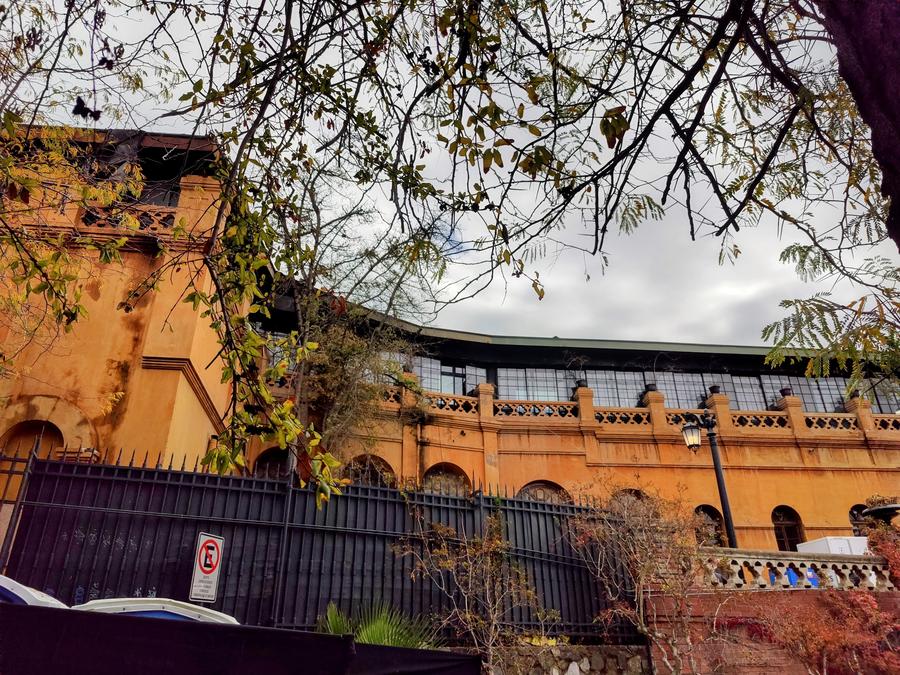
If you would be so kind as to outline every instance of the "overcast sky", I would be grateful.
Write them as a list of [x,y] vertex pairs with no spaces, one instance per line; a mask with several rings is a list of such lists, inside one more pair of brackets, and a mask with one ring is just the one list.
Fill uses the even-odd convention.
[[[446,308],[433,322],[435,326],[490,334],[761,345],[761,327],[785,315],[778,305],[782,299],[807,296],[830,289],[830,283],[804,284],[790,266],[778,262],[779,251],[794,240],[794,232],[786,227],[784,240],[779,240],[775,223],[766,221],[756,229],[744,229],[734,238],[742,253],[735,263],[718,264],[719,240],[708,235],[691,242],[683,208],[672,206],[661,221],[645,221],[633,235],[607,238],[605,249],[610,263],[604,272],[599,261],[572,251],[528,265],[528,272],[539,269],[546,294],[540,302],[526,279],[501,280],[476,297]],[[154,120],[150,125],[161,131],[191,131],[188,119]],[[896,259],[896,249],[887,245],[881,252]],[[819,220],[837,218],[823,208]]]
[[[760,328],[784,315],[778,301],[791,297],[804,297],[829,288],[827,284],[807,284],[799,280],[791,266],[779,263],[778,254],[787,242],[779,242],[775,227],[763,225],[751,230],[743,229],[736,240],[743,252],[735,263],[718,264],[718,240],[710,236],[691,242],[688,227],[676,208],[661,221],[643,223],[636,233],[607,240],[610,262],[604,276],[597,260],[570,253],[540,268],[547,293],[539,302],[528,281],[512,279],[505,287],[501,282],[477,297],[444,310],[433,324],[443,327],[492,334],[761,345]],[[585,268],[592,277],[585,281]]]

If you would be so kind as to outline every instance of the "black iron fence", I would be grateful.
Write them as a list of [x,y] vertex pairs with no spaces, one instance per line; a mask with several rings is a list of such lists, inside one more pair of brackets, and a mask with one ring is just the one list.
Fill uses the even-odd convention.
[[[552,632],[577,638],[634,644],[639,639],[628,625],[612,625],[603,634],[594,620],[604,607],[604,593],[566,542],[562,530],[566,518],[583,507],[473,494],[469,496],[403,492],[383,487],[353,486],[319,510],[313,492],[276,480],[210,474],[185,468],[90,464],[41,459],[28,453],[0,457],[0,495],[9,525],[0,557],[7,575],[72,605],[106,597],[147,596],[187,599],[198,533],[206,532],[226,537],[218,598],[212,606],[247,624],[311,630],[331,600],[347,611],[383,600],[412,615],[441,615],[447,608],[447,599],[428,580],[412,579],[413,560],[395,554],[396,543],[417,530],[417,522],[439,522],[467,535],[480,534],[489,514],[500,513],[512,556],[524,569],[544,607],[560,613]],[[540,620],[527,607],[516,607],[510,621],[525,634],[535,629]]]

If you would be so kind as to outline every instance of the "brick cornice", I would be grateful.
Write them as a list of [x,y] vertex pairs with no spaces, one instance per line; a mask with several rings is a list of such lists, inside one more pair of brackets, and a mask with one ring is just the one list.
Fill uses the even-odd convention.
[[207,416],[214,426],[218,434],[225,431],[225,426],[217,410],[192,362],[188,358],[153,356],[144,355],[141,362],[142,368],[150,370],[171,370],[180,372],[185,378]]

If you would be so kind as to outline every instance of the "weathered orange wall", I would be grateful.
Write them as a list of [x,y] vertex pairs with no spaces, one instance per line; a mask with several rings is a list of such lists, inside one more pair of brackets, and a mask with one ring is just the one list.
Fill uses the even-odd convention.
[[[645,414],[644,424],[597,422],[590,389],[580,389],[577,394],[576,415],[495,416],[491,385],[480,385],[478,398],[438,396],[478,404],[473,412],[453,412],[431,405],[421,426],[405,423],[404,405],[385,403],[373,453],[385,459],[398,477],[419,482],[430,467],[445,461],[460,467],[476,484],[514,494],[530,482],[540,480],[555,482],[573,495],[608,495],[612,489],[635,488],[681,499],[694,506],[708,504],[721,509],[707,440],[696,454],[682,440],[679,421],[671,420],[660,391],[646,395],[647,408],[616,411]],[[807,540],[830,535],[850,536],[849,509],[875,493],[888,495],[900,492],[900,429],[888,428],[886,416],[873,416],[867,401],[854,400],[851,413],[843,415],[803,414],[796,396],[781,400],[782,413],[760,412],[764,416],[779,416],[790,425],[784,429],[735,425],[743,412],[729,410],[727,396],[717,393],[707,403],[718,419],[719,444],[740,548],[776,550],[771,511],[780,504],[790,506],[801,516]],[[807,426],[807,418],[851,427],[825,430]]]
[[[229,387],[220,382],[221,369],[214,358],[218,350],[217,336],[200,313],[180,299],[199,266],[188,261],[162,276],[157,290],[148,294],[128,313],[116,308],[130,289],[164,264],[167,257],[156,257],[146,246],[146,237],[131,231],[103,231],[81,227],[72,208],[61,214],[49,209],[38,214],[49,228],[65,232],[79,231],[96,237],[126,236],[130,238],[122,263],[100,264],[95,252],[73,245],[71,252],[83,281],[83,301],[89,315],[76,323],[71,333],[55,335],[47,344],[31,344],[16,360],[16,376],[0,382],[0,437],[16,423],[31,419],[46,420],[59,427],[68,446],[97,448],[105,461],[114,461],[121,449],[126,458],[136,451],[141,461],[156,462],[186,456],[191,463],[205,453],[210,436],[222,430],[221,418],[229,400]],[[217,184],[211,179],[192,176],[182,179],[179,205],[174,209],[176,221],[183,218],[187,229],[199,235],[208,230],[216,213],[211,206],[217,197]],[[171,251],[165,255],[185,255],[184,245],[170,239]],[[201,272],[196,283],[210,285],[207,274]],[[125,393],[117,403],[110,403],[117,391]],[[152,207],[158,211],[173,211],[164,207]],[[156,235],[165,240],[167,232]]]

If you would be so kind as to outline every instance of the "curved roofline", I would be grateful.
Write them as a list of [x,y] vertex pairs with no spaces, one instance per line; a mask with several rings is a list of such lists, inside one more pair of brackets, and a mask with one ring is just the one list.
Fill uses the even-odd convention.
[[754,356],[766,356],[771,348],[761,346],[722,345],[695,343],[685,343],[650,341],[607,340],[603,339],[517,336],[494,335],[428,326],[421,326],[405,320],[378,314],[380,320],[393,324],[404,330],[427,337],[445,340],[457,340],[482,344],[530,347],[573,348],[659,352],[668,351],[695,353],[709,353]]

